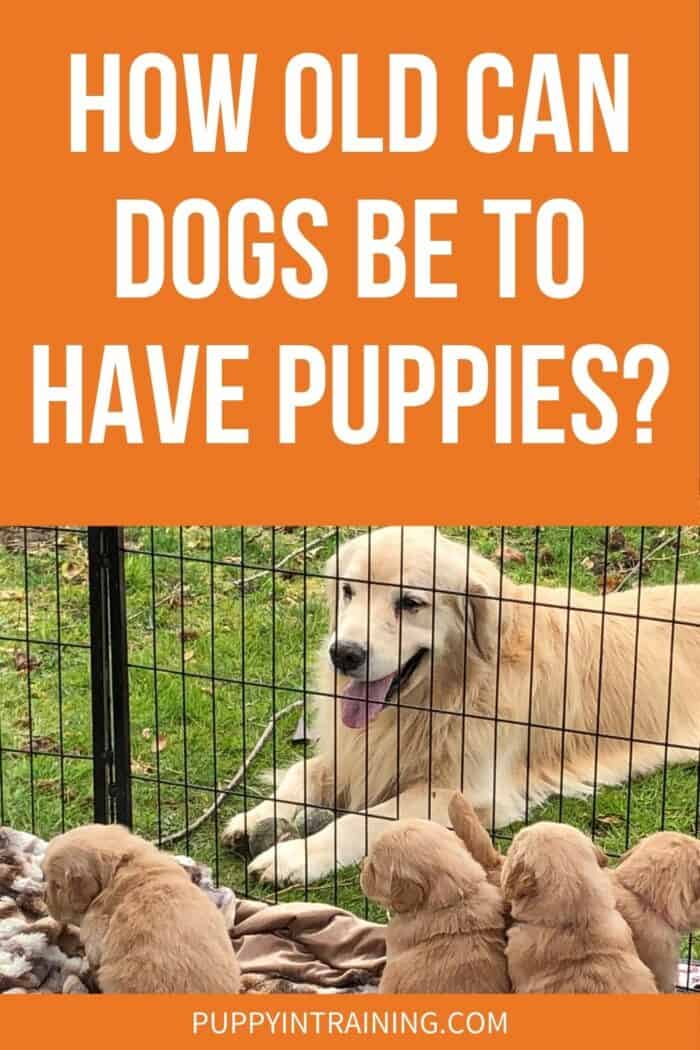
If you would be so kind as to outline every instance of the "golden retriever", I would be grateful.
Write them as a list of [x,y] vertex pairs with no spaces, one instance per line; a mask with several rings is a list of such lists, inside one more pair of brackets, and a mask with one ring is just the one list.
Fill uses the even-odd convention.
[[629,927],[617,910],[610,880],[600,866],[603,861],[599,848],[579,830],[568,825],[540,822],[522,830],[515,836],[503,867],[501,888],[511,916],[506,953],[510,977],[515,993],[656,993],[657,989],[652,973],[638,958]]
[[88,961],[103,993],[233,993],[240,989],[240,970],[222,915],[202,891],[195,886],[178,862],[120,826],[86,825],[61,834],[49,843],[42,865],[46,886],[47,907],[55,920],[78,925]]
[[252,860],[250,873],[270,882],[317,881],[338,866],[357,862],[391,817],[426,817],[448,825],[448,803],[455,789],[464,789],[484,825],[497,828],[526,817],[528,810],[553,794],[586,795],[597,785],[612,785],[670,762],[693,761],[700,747],[700,702],[696,685],[700,666],[700,585],[650,587],[602,597],[561,588],[515,584],[485,557],[429,527],[387,527],[356,536],[343,544],[326,568],[331,631],[320,652],[314,724],[318,742],[316,755],[276,776],[275,801],[265,801],[228,822],[223,841],[239,847],[260,821],[275,816],[290,819],[303,804],[340,811],[339,818],[308,838],[277,843]]
[[610,873],[618,910],[630,927],[638,955],[654,975],[659,991],[665,993],[673,992],[678,982],[678,963],[682,938],[700,927],[700,841],[687,835],[664,831],[648,836],[626,853],[617,868]]
[[387,960],[378,991],[385,993],[502,993],[510,991],[505,956],[505,924],[503,900],[500,890],[488,883],[484,871],[453,833],[433,822],[418,819],[399,822],[385,830],[373,844],[362,868],[361,883],[364,894],[393,913],[386,931]]

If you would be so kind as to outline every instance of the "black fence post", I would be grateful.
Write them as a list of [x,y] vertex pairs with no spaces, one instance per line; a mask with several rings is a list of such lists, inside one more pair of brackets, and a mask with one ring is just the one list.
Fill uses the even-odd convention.
[[88,532],[90,599],[92,709],[93,735],[93,780],[95,821],[105,823],[113,820],[131,827],[132,815],[130,768],[130,739],[126,607],[122,530],[117,527],[89,527]]

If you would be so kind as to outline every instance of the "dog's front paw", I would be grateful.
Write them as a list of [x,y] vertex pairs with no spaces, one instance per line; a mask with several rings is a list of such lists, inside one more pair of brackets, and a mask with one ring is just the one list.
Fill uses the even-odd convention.
[[250,856],[249,837],[255,825],[254,819],[251,812],[237,814],[227,824],[221,836],[223,844],[242,856]]
[[310,840],[300,839],[294,839],[278,844],[267,849],[253,860],[248,869],[250,875],[264,882],[279,886],[289,884],[304,884],[320,880],[333,869],[333,858],[317,850],[310,844]]

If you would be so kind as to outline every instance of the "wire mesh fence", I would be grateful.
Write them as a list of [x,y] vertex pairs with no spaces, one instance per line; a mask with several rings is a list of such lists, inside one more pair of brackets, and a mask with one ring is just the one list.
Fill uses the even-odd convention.
[[[148,839],[211,864],[216,881],[269,900],[308,899],[335,903],[372,918],[385,918],[361,896],[357,863],[383,822],[412,814],[442,819],[445,791],[463,787],[503,850],[523,821],[542,818],[573,823],[592,835],[614,861],[642,836],[665,827],[698,836],[700,716],[694,681],[700,655],[700,586],[699,527],[455,528],[436,530],[279,527],[231,528],[0,528],[0,822],[48,836],[91,819],[124,819]],[[698,955],[691,941],[686,961]]]

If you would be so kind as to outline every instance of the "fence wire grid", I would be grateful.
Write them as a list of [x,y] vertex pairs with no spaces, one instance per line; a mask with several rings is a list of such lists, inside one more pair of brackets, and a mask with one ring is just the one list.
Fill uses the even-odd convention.
[[[318,668],[331,667],[327,644],[331,624],[372,579],[364,636],[369,647],[388,625],[378,612],[382,591],[391,592],[400,654],[415,627],[417,602],[432,639],[418,663],[428,699],[416,702],[431,723],[427,736],[428,807],[433,796],[433,745],[447,733],[462,740],[455,787],[469,785],[464,742],[479,720],[490,724],[488,776],[494,842],[503,850],[525,819],[563,820],[584,829],[614,861],[644,835],[665,828],[699,836],[700,738],[678,739],[675,707],[682,677],[675,663],[680,645],[700,645],[700,617],[688,613],[685,584],[700,583],[700,527],[461,527],[432,530],[432,565],[418,582],[411,578],[413,549],[399,528],[398,579],[382,580],[372,552],[382,535],[377,528],[265,527],[95,528],[0,527],[0,823],[47,837],[88,821],[122,820],[147,839],[210,864],[216,880],[248,896],[278,901],[303,899],[334,903],[381,922],[386,916],[362,896],[356,863],[343,867],[336,843],[331,870],[310,879],[308,867],[291,885],[261,883],[248,871],[249,860],[221,841],[230,818],[269,800],[271,819],[243,842],[254,854],[277,838],[302,842],[324,823],[354,814],[364,821],[363,846],[369,836],[366,808],[372,806],[369,735],[376,723],[370,694],[345,706],[364,738],[351,804],[335,782],[321,801],[310,791],[306,768],[315,753],[313,706],[331,704],[336,727],[343,714],[337,662],[326,690],[318,682]],[[615,785],[605,784],[605,741],[613,737],[603,709],[605,660],[616,657],[616,625],[625,619],[633,625],[630,653],[631,719],[625,736],[630,761]],[[594,749],[593,778],[587,797],[568,797],[564,752],[545,801],[540,801],[532,757],[545,732],[565,740],[583,736]],[[576,687],[569,664],[573,614],[595,620],[591,689],[596,711],[591,725],[567,724],[567,697]],[[462,703],[442,706],[440,693],[441,597],[464,601]],[[525,734],[523,766],[527,814],[500,827],[501,727],[510,723]],[[505,696],[512,654],[502,651],[503,622],[514,605],[526,607],[525,658],[529,663],[524,717],[511,718]],[[662,632],[652,654],[667,682],[658,733],[650,738],[635,731],[638,671],[651,658],[645,648],[655,628]],[[497,642],[490,660],[496,691],[487,713],[471,710],[468,701],[470,667],[482,656],[476,621],[479,605],[493,609]],[[562,698],[546,725],[537,721],[540,653],[548,609],[559,619],[558,665],[550,670]],[[394,783],[403,791],[401,726],[413,705],[408,673],[386,697],[397,708]],[[266,773],[304,762],[303,791],[296,816]],[[440,533],[462,545],[465,571],[453,590],[445,584],[439,562]],[[372,568],[363,576],[343,575],[342,546],[357,536]],[[484,557],[498,584],[470,605],[471,569]],[[651,773],[634,775],[633,749],[648,748],[656,757]],[[666,585],[668,613],[654,606],[653,589]],[[389,822],[403,815],[400,802],[377,816]],[[690,940],[684,950],[687,964],[700,957],[700,948]],[[616,595],[634,592],[620,611]],[[513,595],[507,580],[527,587]],[[395,655],[397,673],[406,662]]]

